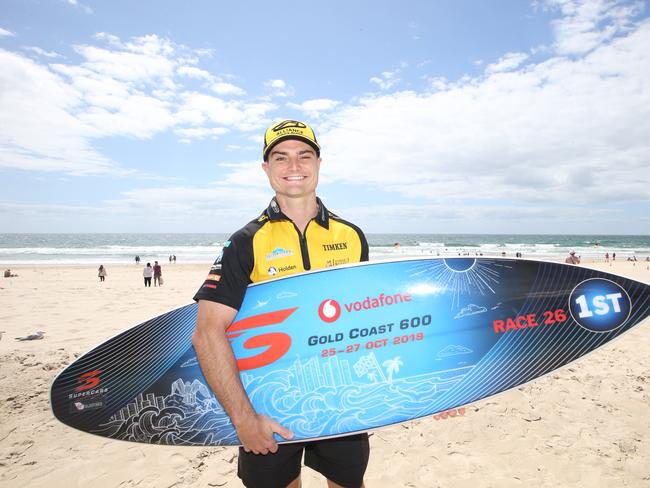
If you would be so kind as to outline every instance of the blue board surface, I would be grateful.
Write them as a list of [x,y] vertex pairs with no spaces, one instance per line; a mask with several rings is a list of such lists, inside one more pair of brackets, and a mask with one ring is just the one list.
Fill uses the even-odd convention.
[[[452,409],[521,385],[571,362],[605,344],[644,320],[650,313],[650,285],[583,267],[548,262],[494,258],[432,258],[368,263],[307,273],[249,286],[243,304],[228,333],[241,373],[242,382],[257,411],[268,415],[295,432],[295,440],[320,438],[373,429]],[[239,445],[236,432],[203,377],[191,342],[198,306],[191,304],[164,314],[125,331],[80,357],[56,378],[50,391],[53,414],[65,424],[96,435],[137,442],[177,445]]]

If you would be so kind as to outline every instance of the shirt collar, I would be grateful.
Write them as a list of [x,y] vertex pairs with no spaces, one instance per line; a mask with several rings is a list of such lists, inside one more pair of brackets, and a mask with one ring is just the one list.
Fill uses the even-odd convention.
[[[270,221],[292,220],[283,213],[275,197],[274,196],[266,210],[266,214]],[[319,225],[326,229],[329,229],[329,213],[328,211],[320,199],[316,196],[318,207],[318,211],[314,219]]]

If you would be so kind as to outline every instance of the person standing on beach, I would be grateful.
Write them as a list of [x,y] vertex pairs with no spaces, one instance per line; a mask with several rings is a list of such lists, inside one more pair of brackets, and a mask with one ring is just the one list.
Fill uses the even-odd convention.
[[570,264],[580,264],[580,257],[575,255],[575,251],[570,251],[569,256],[565,259],[565,263]]
[[153,269],[154,287],[156,286],[160,286],[163,284],[162,279],[162,271],[161,267],[158,262],[159,261],[155,261]]
[[100,265],[99,269],[98,267],[98,277],[99,275],[100,282],[104,282],[107,275],[107,272],[104,266],[103,265]]
[[144,286],[147,287],[151,287],[151,283],[152,277],[154,273],[154,269],[152,268],[150,263],[147,263],[143,271],[144,282]]
[[140,261],[140,259],[139,255],[136,255],[135,257],[135,261],[136,265],[139,265]]
[[[365,236],[359,228],[328,211],[316,194],[321,159],[320,148],[313,131],[307,124],[292,120],[286,120],[269,128],[265,133],[262,166],[275,193],[269,205],[259,216],[230,237],[195,297],[199,305],[193,341],[199,363],[207,381],[231,419],[243,446],[239,451],[238,474],[246,487],[300,487],[301,462],[304,451],[304,464],[326,476],[329,487],[361,487],[369,456],[368,437],[366,433],[319,441],[277,445],[273,436],[274,432],[288,440],[293,437],[293,433],[270,418],[255,411],[242,385],[236,360],[225,334],[241,305],[248,284],[290,274],[342,264],[368,260],[368,246]],[[333,242],[343,243],[334,260],[325,245]],[[271,254],[277,248],[283,249],[283,256],[277,258]],[[279,262],[268,263],[272,258]]]

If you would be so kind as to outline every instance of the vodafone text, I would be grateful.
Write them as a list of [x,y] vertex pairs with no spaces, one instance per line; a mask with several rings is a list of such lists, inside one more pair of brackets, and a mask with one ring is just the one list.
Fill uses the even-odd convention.
[[377,297],[372,297],[368,296],[362,301],[357,301],[346,304],[344,304],[345,309],[349,312],[374,309],[375,308],[394,305],[400,303],[412,301],[412,296],[409,292],[403,293],[405,294],[398,293],[391,295],[386,295],[382,293]]

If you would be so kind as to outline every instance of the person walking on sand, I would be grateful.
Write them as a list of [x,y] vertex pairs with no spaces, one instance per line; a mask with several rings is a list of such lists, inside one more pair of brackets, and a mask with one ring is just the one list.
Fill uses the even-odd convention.
[[102,265],[100,265],[98,269],[98,276],[100,280],[100,282],[104,282],[107,275],[107,273],[106,268]]
[[150,263],[148,262],[143,270],[144,284],[145,287],[151,287],[151,285],[152,277],[154,273],[154,269],[152,268]]
[[[287,440],[293,437],[292,432],[272,419],[255,411],[242,385],[238,367],[225,333],[241,305],[248,284],[303,271],[368,260],[368,242],[360,229],[326,209],[316,192],[321,162],[319,145],[312,129],[304,122],[286,120],[267,129],[264,139],[262,167],[275,194],[269,205],[260,215],[230,237],[194,298],[198,303],[197,323],[192,340],[198,360],[207,381],[230,418],[243,446],[239,449],[238,474],[246,487],[299,487],[302,457],[304,464],[326,476],[329,487],[361,488],[369,457],[368,434],[364,433],[324,440],[277,445],[274,432]],[[265,258],[269,251],[279,248],[285,251],[283,267],[270,267]],[[333,242],[339,243],[335,257],[327,246]]]
[[162,277],[162,271],[161,267],[158,262],[156,260],[153,269],[154,287],[156,286],[160,286],[163,284]]

